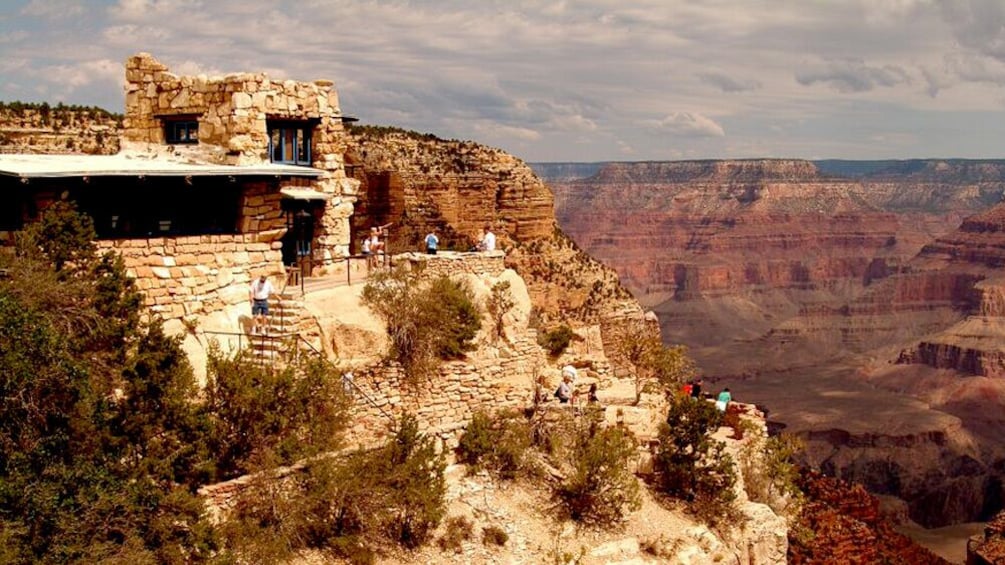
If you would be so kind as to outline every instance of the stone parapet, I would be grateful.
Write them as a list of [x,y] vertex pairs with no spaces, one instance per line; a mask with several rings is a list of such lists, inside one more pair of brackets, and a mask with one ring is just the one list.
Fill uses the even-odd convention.
[[423,277],[435,278],[439,276],[463,273],[484,276],[498,277],[505,269],[505,254],[502,250],[487,252],[455,252],[447,251],[432,255],[416,252],[397,254],[392,257],[392,265],[407,265],[414,270],[421,270]]

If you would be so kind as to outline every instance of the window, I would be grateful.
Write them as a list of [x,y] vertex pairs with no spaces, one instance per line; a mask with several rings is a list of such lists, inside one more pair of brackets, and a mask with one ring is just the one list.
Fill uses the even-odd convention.
[[270,158],[271,162],[305,165],[311,165],[311,134],[314,124],[301,122],[288,122],[286,123],[275,123],[269,125],[269,144]]
[[198,143],[198,121],[193,118],[187,117],[182,119],[172,118],[164,118],[163,121],[165,128],[165,141],[169,144],[194,144]]

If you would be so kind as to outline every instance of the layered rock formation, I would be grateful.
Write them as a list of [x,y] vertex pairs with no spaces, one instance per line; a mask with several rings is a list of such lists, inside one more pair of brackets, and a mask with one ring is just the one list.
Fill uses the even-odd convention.
[[968,219],[957,233],[959,221],[1002,201],[1005,162],[919,161],[886,165],[863,176],[843,178],[825,174],[807,161],[755,160],[751,161],[610,164],[593,177],[554,185],[560,223],[582,247],[616,268],[635,295],[658,312],[666,339],[689,346],[705,372],[729,385],[737,395],[769,407],[772,418],[809,438],[808,462],[882,492],[908,498],[911,517],[929,526],[982,518],[1001,503],[999,480],[1001,413],[1005,391],[997,378],[1001,367],[999,306],[1002,296],[995,272],[1004,242],[998,208]]
[[968,545],[967,560],[967,565],[993,565],[1005,562],[1005,513],[1000,513],[988,523],[983,534],[972,539]]
[[99,154],[106,155],[118,153],[120,144],[121,117],[99,108],[42,104],[0,103],[0,148],[5,152],[49,154],[70,153]]
[[800,519],[801,525],[813,531],[814,536],[801,536],[797,527],[790,532],[788,562],[793,565],[809,564],[886,563],[909,563],[913,565],[948,565],[947,561],[913,543],[910,539],[896,532],[880,511],[879,501],[861,487],[810,472],[803,475],[800,485],[807,495],[807,501]]
[[346,162],[361,185],[352,225],[357,244],[371,226],[392,223],[388,245],[392,252],[420,249],[423,236],[430,230],[436,230],[445,249],[467,250],[479,239],[483,226],[491,226],[506,254],[507,266],[515,269],[526,280],[538,314],[546,325],[569,319],[585,323],[612,316],[641,314],[641,310],[619,283],[615,273],[583,252],[557,228],[552,193],[524,162],[504,152],[469,141],[442,140],[435,137],[389,128],[353,127]]

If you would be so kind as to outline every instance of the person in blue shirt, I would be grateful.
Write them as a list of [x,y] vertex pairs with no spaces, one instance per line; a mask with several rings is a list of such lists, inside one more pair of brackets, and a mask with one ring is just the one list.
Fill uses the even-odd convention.
[[426,253],[428,254],[435,255],[437,252],[438,244],[439,240],[434,231],[430,231],[425,237]]

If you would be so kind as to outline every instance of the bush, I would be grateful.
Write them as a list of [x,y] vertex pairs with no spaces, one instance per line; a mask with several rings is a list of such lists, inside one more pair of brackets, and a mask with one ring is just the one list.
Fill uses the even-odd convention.
[[508,541],[509,537],[505,530],[497,526],[489,526],[483,529],[483,535],[482,540],[484,545],[489,545],[504,546]]
[[709,434],[719,427],[723,416],[712,403],[687,397],[670,397],[667,423],[661,425],[659,436],[660,445],[655,458],[658,485],[661,491],[669,495],[690,503],[690,509],[701,518],[712,524],[731,517],[735,496],[733,489],[736,479],[736,471],[731,457],[724,452],[724,444],[711,438]]
[[510,281],[502,281],[493,285],[491,292],[486,305],[494,323],[495,338],[500,339],[504,337],[504,322],[505,314],[511,310],[515,304],[512,294]]
[[745,490],[752,501],[768,504],[775,512],[793,516],[799,512],[804,496],[798,485],[800,471],[794,461],[795,454],[803,449],[803,443],[798,437],[788,434],[766,437],[762,429],[749,425],[743,425],[749,438],[739,453],[739,467],[744,479]]
[[557,356],[566,350],[574,334],[572,329],[565,324],[541,334],[538,338],[538,343],[553,356]]
[[432,440],[418,433],[415,419],[406,417],[399,423],[395,436],[375,450],[358,450],[341,457],[323,457],[310,461],[301,473],[296,473],[280,481],[269,475],[242,494],[235,508],[234,519],[227,529],[229,546],[239,555],[254,555],[260,562],[279,562],[301,549],[310,548],[326,551],[356,563],[372,563],[374,548],[388,542],[412,548],[426,542],[445,512],[444,459],[436,454]]
[[288,365],[279,370],[250,363],[241,355],[229,358],[211,350],[205,393],[213,427],[212,447],[217,455],[217,478],[228,478],[257,470],[291,463],[299,459],[336,449],[347,421],[349,401],[333,368],[320,360],[310,359]]
[[475,413],[460,440],[458,448],[459,460],[469,465],[472,470],[487,468],[503,479],[513,479],[528,466],[526,454],[532,443],[531,427],[519,414],[512,412],[499,412],[494,419],[484,412],[479,411]]
[[439,538],[438,543],[441,550],[448,551],[461,552],[463,548],[463,542],[470,540],[473,536],[473,524],[466,516],[454,516],[447,520],[444,534]]
[[620,341],[619,347],[634,368],[635,381],[636,405],[641,399],[641,394],[649,392],[660,392],[667,394],[678,389],[678,385],[694,373],[694,363],[687,354],[685,346],[667,347],[662,343],[658,329],[647,325],[644,321],[632,322],[625,328],[625,332]]
[[480,314],[474,302],[474,295],[468,287],[447,277],[440,277],[427,283],[421,281],[418,274],[397,267],[395,270],[379,272],[371,276],[363,290],[362,301],[383,320],[391,342],[388,357],[400,363],[410,378],[427,377],[436,367],[439,360],[458,358],[473,347],[472,342],[481,326]]
[[124,561],[178,563],[207,561],[216,549],[215,531],[204,515],[202,501],[193,494],[207,453],[198,403],[190,402],[195,381],[177,340],[165,337],[158,323],[140,324],[140,298],[117,257],[107,254],[98,258],[90,241],[91,221],[63,203],[56,203],[19,236],[17,254],[0,256],[0,264],[10,275],[0,280],[0,546],[0,561],[15,563],[51,563]]
[[627,512],[637,509],[641,503],[638,481],[631,470],[633,459],[637,456],[635,439],[623,428],[607,427],[602,428],[588,424],[578,426],[575,444],[570,463],[573,470],[569,477],[557,487],[556,496],[573,520],[595,525],[610,526],[622,520]]

